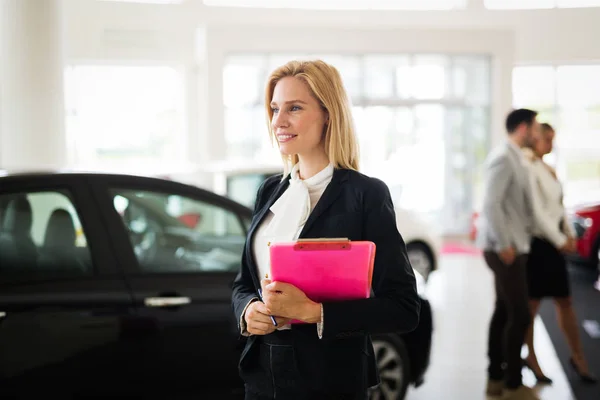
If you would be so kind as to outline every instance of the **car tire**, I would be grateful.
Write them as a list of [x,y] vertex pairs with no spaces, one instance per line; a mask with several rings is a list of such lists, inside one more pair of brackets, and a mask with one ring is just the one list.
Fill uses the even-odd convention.
[[407,254],[412,267],[421,274],[423,278],[427,281],[430,273],[434,270],[434,260],[431,249],[425,244],[421,242],[412,242],[407,244]]
[[401,400],[405,399],[406,394],[411,377],[409,356],[405,345],[401,338],[394,334],[373,336],[373,347],[381,382],[379,385],[370,391],[369,400]]

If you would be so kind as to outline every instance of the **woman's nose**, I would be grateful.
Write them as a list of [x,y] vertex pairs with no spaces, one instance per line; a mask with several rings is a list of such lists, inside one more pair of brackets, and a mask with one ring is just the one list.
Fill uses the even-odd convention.
[[285,118],[285,114],[283,113],[276,113],[278,114],[274,114],[272,120],[272,124],[273,128],[284,127],[286,127],[288,123],[287,118]]

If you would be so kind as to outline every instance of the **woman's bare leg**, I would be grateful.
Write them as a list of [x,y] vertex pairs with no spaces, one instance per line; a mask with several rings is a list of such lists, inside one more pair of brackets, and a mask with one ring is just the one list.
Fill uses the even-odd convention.
[[541,299],[530,299],[529,302],[530,310],[532,318],[531,323],[528,329],[526,334],[525,343],[527,347],[528,353],[526,360],[529,366],[532,368],[534,373],[538,376],[542,376],[544,375],[539,365],[535,351],[534,344],[534,326],[535,318],[538,312],[541,303]]
[[578,329],[578,325],[576,315],[572,303],[571,297],[564,297],[562,298],[555,298],[555,300],[558,322],[565,336],[572,355],[573,360],[581,373],[586,374],[589,372],[588,366],[584,356]]

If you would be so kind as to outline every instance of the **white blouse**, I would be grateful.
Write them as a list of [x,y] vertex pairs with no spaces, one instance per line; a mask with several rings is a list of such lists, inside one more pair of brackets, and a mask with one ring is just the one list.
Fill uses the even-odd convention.
[[254,255],[258,269],[258,275],[263,279],[270,271],[270,255],[267,243],[288,242],[297,240],[310,214],[321,197],[332,178],[334,168],[331,164],[309,179],[301,180],[299,174],[298,164],[296,164],[291,171],[290,185],[278,200],[271,206],[270,211],[258,228],[254,237],[253,246]]
[[563,193],[562,186],[549,167],[541,160],[536,158],[532,158],[530,153],[526,154],[530,173],[531,187],[534,215],[534,228],[533,232],[534,236],[542,237],[551,242],[555,247],[560,248],[567,242],[567,235],[574,235],[570,226],[567,222],[566,212],[562,202],[563,198]]
[[[270,274],[270,260],[269,243],[288,242],[297,240],[310,214],[314,209],[333,177],[334,167],[330,164],[311,178],[301,180],[299,176],[299,166],[297,163],[292,169],[290,176],[290,185],[277,201],[271,206],[269,211],[257,229],[253,239],[252,248],[258,271],[258,276],[263,279]],[[242,334],[245,334],[244,309],[240,323]],[[317,330],[321,338],[323,326],[321,321],[317,326]],[[290,329],[290,324],[278,328],[279,330]]]

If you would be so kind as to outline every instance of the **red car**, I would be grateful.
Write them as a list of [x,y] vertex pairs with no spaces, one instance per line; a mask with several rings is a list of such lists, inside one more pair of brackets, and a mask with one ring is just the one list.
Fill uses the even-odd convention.
[[600,243],[600,201],[596,202],[590,203],[580,205],[569,210],[569,219],[576,233],[578,253],[576,258],[589,263],[593,266],[597,266],[599,261]]
[[[582,261],[595,266],[599,265],[600,239],[600,201],[597,202],[587,203],[569,209],[568,221],[573,227],[576,235],[577,243],[577,253],[570,258],[576,261]],[[469,235],[471,240],[475,240],[477,235],[477,222],[478,214],[476,211],[472,216],[470,232]]]

